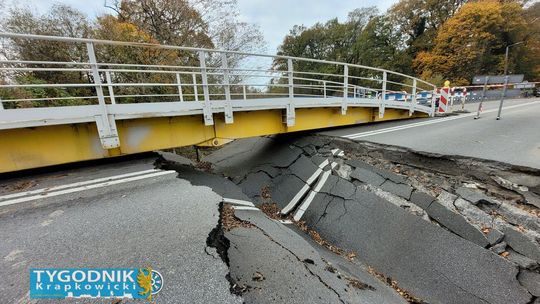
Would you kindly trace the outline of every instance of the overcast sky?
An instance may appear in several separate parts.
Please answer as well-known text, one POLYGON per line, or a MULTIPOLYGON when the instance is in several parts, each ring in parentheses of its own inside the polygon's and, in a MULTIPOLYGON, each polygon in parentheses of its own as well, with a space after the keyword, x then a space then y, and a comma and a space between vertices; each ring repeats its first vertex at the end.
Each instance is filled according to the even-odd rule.
MULTIPOLYGON (((325 21, 337 17, 341 20, 344 20, 349 12, 356 8, 372 6, 377 6, 382 11, 386 10, 396 0, 384 0, 380 1, 372 0, 364 0, 360 1, 356 0, 238 0, 241 20, 259 25, 263 33, 268 44, 267 52, 273 54, 284 37, 294 25, 302 25, 310 26, 319 21, 325 21)), ((44 12, 54 3, 58 2, 68 4, 84 12, 91 18, 109 11, 103 7, 105 0, 65 0, 61 1, 27 0, 23 4, 32 6, 39 12, 44 12)), ((7 2, 22 3, 19 1, 7 0, 7 2)))

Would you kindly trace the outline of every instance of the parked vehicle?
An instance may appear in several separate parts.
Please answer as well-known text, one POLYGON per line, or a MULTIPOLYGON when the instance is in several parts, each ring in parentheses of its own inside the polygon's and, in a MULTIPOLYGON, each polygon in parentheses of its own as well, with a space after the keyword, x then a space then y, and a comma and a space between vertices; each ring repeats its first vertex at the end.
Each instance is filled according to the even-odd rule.
POLYGON ((418 93, 417 92, 416 99, 417 103, 423 105, 430 104, 433 96, 433 92, 429 91, 422 91, 418 93))
MULTIPOLYGON (((405 102, 406 101, 408 97, 408 93, 404 91, 387 91, 385 95, 385 100, 392 101, 401 101, 405 102)), ((381 98, 382 94, 383 93, 379 93, 377 98, 381 98)))

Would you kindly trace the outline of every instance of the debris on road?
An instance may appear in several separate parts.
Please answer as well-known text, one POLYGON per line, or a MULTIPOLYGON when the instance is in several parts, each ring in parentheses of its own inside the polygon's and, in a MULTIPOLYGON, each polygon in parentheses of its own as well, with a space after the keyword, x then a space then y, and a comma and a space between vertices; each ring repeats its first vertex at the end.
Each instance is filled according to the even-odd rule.
MULTIPOLYGON (((213 182, 209 186, 217 192, 230 192, 233 184, 240 189, 241 195, 262 210, 260 214, 283 230, 286 226, 279 222, 298 218, 290 228, 306 235, 321 248, 350 263, 360 263, 371 267, 371 275, 380 278, 411 303, 447 302, 504 304, 509 303, 529 303, 535 299, 532 281, 539 274, 540 250, 540 211, 533 200, 540 195, 540 170, 467 157, 438 155, 378 144, 357 142, 323 136, 293 136, 289 135, 236 141, 209 155, 204 161, 212 163, 213 172, 232 185, 224 189, 213 182), (240 154, 243 145, 250 148, 240 154), (284 215, 283 208, 291 210, 284 215)), ((247 237, 258 244, 251 235, 255 234, 279 245, 270 250, 292 249, 278 241, 255 220, 246 214, 249 210, 224 209, 228 218, 232 211, 237 218, 226 231, 234 246, 228 249, 239 254, 254 245, 246 242, 247 237)), ((271 269, 261 270, 255 268, 232 279, 247 285, 255 272, 272 273, 271 269)), ((321 269, 330 274, 336 274, 347 281, 341 270, 324 262, 321 269)), ((310 267, 305 258, 297 260, 310 267)), ((265 282, 271 281, 271 275, 265 275, 265 282)), ((357 289, 354 283, 348 282, 348 286, 357 289)), ((317 258, 309 257, 318 266, 317 258)), ((251 263, 258 264, 254 256, 251 263)))

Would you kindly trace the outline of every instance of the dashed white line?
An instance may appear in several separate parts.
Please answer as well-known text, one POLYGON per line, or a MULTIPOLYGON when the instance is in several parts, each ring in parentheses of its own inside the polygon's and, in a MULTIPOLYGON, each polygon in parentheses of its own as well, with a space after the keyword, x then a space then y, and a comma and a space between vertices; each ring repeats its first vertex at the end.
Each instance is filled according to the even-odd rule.
POLYGON ((255 206, 252 202, 248 201, 241 200, 228 198, 223 198, 223 202, 226 203, 234 205, 245 206, 249 207, 253 207, 255 206))
POLYGON ((2 196, 0 197, 0 201, 3 200, 11 199, 19 197, 26 196, 48 192, 51 192, 69 188, 79 187, 81 186, 114 180, 124 178, 156 172, 160 172, 162 170, 154 169, 147 170, 134 172, 118 175, 101 178, 74 183, 56 186, 29 191, 16 193, 2 196))
POLYGON ((287 214, 293 210, 294 208, 300 201, 304 195, 308 192, 311 185, 320 175, 323 171, 322 172, 322 168, 326 167, 329 163, 329 159, 325 159, 318 167, 314 173, 308 178, 307 182, 300 190, 291 200, 281 211, 281 214, 287 214))
MULTIPOLYGON (((160 171, 152 173, 143 175, 139 175, 126 178, 107 181, 108 182, 89 184, 91 185, 85 185, 81 187, 71 188, 58 191, 48 192, 42 192, 37 195, 26 196, 0 202, 0 206, 5 206, 25 202, 67 194, 77 192, 120 184, 128 182, 140 180, 155 177, 176 173, 176 171, 160 171)), ((4 197, 0 197, 1 201, 4 197)))
POLYGON ((331 174, 331 171, 325 171, 319 180, 315 187, 309 194, 302 204, 300 206, 295 214, 293 218, 295 221, 299 221, 312 202, 315 197, 315 196, 322 188, 331 174))
POLYGON ((234 208, 236 210, 253 211, 261 211, 260 209, 256 207, 242 206, 232 206, 232 208, 234 208))

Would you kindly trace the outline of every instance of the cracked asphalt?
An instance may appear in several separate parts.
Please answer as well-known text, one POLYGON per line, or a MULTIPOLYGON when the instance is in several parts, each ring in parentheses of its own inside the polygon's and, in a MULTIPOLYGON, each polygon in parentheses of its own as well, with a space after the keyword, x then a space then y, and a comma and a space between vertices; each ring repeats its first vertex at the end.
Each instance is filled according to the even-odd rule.
MULTIPOLYGON (((218 206, 222 198, 207 187, 193 186, 188 181, 177 178, 174 173, 108 187, 83 191, 0 208, 0 278, 0 303, 32 303, 28 297, 29 268, 52 267, 84 268, 89 267, 144 267, 150 265, 164 276, 164 288, 154 299, 159 303, 243 303, 242 299, 230 293, 229 284, 225 277, 229 271, 214 248, 207 247, 206 243, 209 232, 217 225, 219 216, 218 206)), ((31 189, 62 184, 69 180, 77 180, 86 175, 96 178, 110 176, 122 173, 151 169, 156 157, 134 161, 120 162, 113 167, 105 165, 88 167, 24 178, 16 179, 17 183, 34 180, 40 182, 31 189)), ((8 185, 14 185, 13 180, 3 180, 3 191, 8 192, 8 185)))
MULTIPOLYGON (((194 168, 192 162, 171 153, 150 154, 101 162, 79 164, 73 169, 52 168, 21 177, 0 179, 0 278, 0 303, 33 303, 28 297, 28 272, 31 267, 135 267, 152 266, 164 275, 165 287, 155 298, 158 303, 440 303, 502 304, 539 302, 540 292, 540 220, 540 174, 538 170, 494 162, 417 152, 373 143, 360 144, 351 141, 300 133, 291 135, 238 140, 202 159, 212 164, 212 173, 194 168)), ((512 111, 507 111, 504 120, 512 122, 512 111)))

